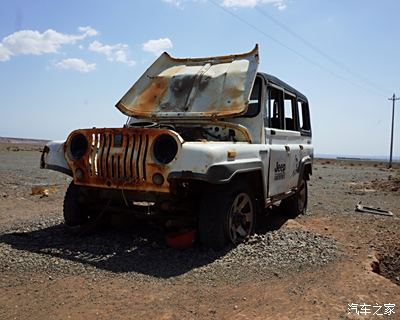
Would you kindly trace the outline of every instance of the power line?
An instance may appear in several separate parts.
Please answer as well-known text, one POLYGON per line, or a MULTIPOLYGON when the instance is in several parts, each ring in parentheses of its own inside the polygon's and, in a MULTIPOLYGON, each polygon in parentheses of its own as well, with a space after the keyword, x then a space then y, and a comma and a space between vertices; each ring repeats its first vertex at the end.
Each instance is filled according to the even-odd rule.
POLYGON ((335 77, 341 80, 345 81, 354 86, 356 86, 371 93, 378 94, 382 96, 382 94, 377 92, 373 92, 365 87, 347 78, 342 76, 328 68, 316 62, 294 49, 288 46, 284 43, 262 30, 253 24, 249 22, 233 12, 225 8, 218 3, 213 0, 208 0, 215 6, 237 19, 251 28, 255 30, 267 38, 271 40, 300 57, 309 63, 329 73, 335 77))
POLYGON ((387 99, 390 100, 393 102, 392 111, 392 120, 391 135, 390 152, 389 164, 388 167, 391 168, 392 166, 392 162, 393 146, 393 142, 394 124, 394 119, 395 105, 395 101, 400 100, 400 99, 398 96, 397 99, 394 93, 393 96, 390 98, 387 99))
POLYGON ((264 16, 293 36, 298 39, 304 44, 328 60, 332 63, 338 66, 352 75, 360 79, 365 83, 371 86, 375 90, 379 91, 382 93, 389 91, 382 88, 363 75, 356 72, 349 67, 338 60, 334 58, 319 48, 306 39, 296 32, 270 15, 260 8, 256 6, 256 10, 264 16))

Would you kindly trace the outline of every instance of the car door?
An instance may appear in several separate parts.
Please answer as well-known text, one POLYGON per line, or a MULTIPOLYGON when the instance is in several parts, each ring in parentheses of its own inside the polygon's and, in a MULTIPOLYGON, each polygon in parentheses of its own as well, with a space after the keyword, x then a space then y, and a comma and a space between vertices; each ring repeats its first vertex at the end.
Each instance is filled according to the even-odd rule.
POLYGON ((269 84, 267 89, 268 107, 268 118, 266 122, 265 134, 266 144, 269 144, 270 150, 270 162, 268 174, 268 197, 270 197, 286 192, 288 188, 287 181, 288 171, 290 163, 290 149, 285 129, 284 116, 284 89, 277 86, 269 84))
POLYGON ((297 105, 297 101, 296 96, 288 91, 284 91, 284 108, 285 126, 286 144, 285 144, 288 155, 287 171, 286 180, 287 180, 286 191, 290 190, 297 187, 298 182, 299 178, 299 169, 301 158, 302 160, 303 147, 301 144, 301 134, 299 128, 298 114, 297 105))

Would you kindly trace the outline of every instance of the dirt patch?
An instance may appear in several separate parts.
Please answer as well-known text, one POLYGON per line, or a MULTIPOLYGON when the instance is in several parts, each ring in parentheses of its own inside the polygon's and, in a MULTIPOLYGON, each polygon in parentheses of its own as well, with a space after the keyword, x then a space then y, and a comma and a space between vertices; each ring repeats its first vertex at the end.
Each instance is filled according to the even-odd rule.
POLYGON ((380 249, 371 265, 372 271, 390 280, 400 286, 400 251, 399 242, 391 243, 384 246, 380 249))
POLYGON ((400 285, 400 248, 393 248, 395 249, 391 252, 386 254, 382 257, 380 259, 380 265, 381 275, 382 275, 391 280, 398 285, 400 285))
POLYGON ((372 189, 376 189, 384 191, 399 192, 400 192, 400 176, 396 176, 396 177, 389 176, 388 179, 384 180, 380 180, 374 181, 371 182, 370 185, 372 189))
POLYGON ((389 192, 400 193, 400 174, 397 173, 395 177, 390 173, 387 178, 383 179, 375 179, 371 181, 355 182, 350 182, 346 184, 351 190, 352 192, 359 193, 365 193, 376 192, 377 190, 385 192, 389 192))

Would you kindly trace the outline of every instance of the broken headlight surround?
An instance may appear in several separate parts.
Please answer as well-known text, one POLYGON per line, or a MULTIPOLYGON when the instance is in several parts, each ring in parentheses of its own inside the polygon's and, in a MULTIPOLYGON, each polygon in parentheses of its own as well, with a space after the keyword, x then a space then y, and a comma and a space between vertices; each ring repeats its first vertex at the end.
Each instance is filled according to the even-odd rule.
POLYGON ((74 160, 78 160, 83 157, 83 155, 87 152, 89 144, 87 139, 83 134, 79 133, 78 133, 71 138, 69 144, 69 154, 70 158, 74 160))
POLYGON ((178 144, 175 138, 168 134, 162 134, 156 138, 153 144, 153 155, 156 161, 160 163, 165 165, 173 161, 178 151, 178 144))

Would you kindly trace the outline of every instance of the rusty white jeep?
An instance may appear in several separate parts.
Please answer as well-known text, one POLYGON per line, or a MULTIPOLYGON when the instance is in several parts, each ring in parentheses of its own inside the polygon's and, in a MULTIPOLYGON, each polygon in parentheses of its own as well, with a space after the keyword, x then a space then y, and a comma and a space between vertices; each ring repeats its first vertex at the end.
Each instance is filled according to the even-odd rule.
POLYGON ((177 221, 197 229, 197 240, 206 247, 220 248, 229 243, 237 243, 245 239, 254 231, 257 213, 279 202, 284 212, 294 215, 304 213, 307 206, 307 181, 312 173, 313 148, 311 141, 311 124, 307 98, 297 90, 272 75, 257 72, 259 59, 258 46, 246 54, 190 59, 176 59, 165 53, 158 58, 120 100, 115 106, 129 118, 122 128, 103 128, 81 129, 73 131, 64 143, 50 142, 44 149, 41 160, 41 167, 63 172, 73 177, 64 199, 64 217, 66 226, 81 233, 97 222, 106 212, 115 210, 136 215, 158 216, 165 222, 177 221))

